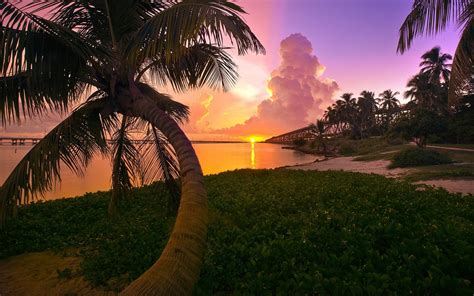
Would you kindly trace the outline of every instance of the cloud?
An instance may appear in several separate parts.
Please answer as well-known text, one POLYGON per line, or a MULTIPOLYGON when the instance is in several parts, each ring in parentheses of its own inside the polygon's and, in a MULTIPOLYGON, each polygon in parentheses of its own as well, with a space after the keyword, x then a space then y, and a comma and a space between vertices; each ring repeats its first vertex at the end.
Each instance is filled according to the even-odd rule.
POLYGON ((325 68, 313 53, 312 45, 306 37, 298 33, 290 35, 280 43, 280 55, 281 61, 279 67, 273 71, 267 85, 271 97, 262 101, 257 108, 257 112, 243 123, 217 132, 235 135, 247 135, 251 134, 270 135, 282 133, 305 126, 323 114, 325 108, 332 103, 332 98, 339 87, 335 81, 320 76, 324 73, 325 68))

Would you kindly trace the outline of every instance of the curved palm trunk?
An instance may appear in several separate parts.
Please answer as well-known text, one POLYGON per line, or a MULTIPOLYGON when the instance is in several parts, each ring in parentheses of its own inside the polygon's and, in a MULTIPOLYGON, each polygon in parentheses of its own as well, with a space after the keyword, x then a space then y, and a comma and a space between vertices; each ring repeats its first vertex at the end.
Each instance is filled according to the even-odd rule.
POLYGON ((204 187, 202 170, 191 143, 175 121, 157 107, 155 103, 146 98, 141 97, 129 106, 129 110, 134 116, 138 116, 148 121, 157 128, 166 136, 176 152, 180 166, 182 178, 182 191, 181 200, 174 228, 169 240, 157 262, 123 291, 120 295, 191 295, 194 284, 198 281, 204 250, 207 228, 208 211, 206 191, 204 187))

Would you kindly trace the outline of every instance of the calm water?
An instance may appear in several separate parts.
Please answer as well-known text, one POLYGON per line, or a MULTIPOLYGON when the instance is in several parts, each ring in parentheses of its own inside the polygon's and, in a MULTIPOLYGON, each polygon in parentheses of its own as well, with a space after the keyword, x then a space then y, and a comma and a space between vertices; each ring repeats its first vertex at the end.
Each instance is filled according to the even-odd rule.
MULTIPOLYGON (((269 168, 274 168, 289 165, 306 163, 316 160, 315 156, 305 154, 293 150, 281 149, 281 145, 261 143, 195 143, 193 145, 200 160, 204 174, 213 174, 229 170, 244 168, 252 168, 256 169, 269 168)), ((72 173, 64 165, 62 172, 62 182, 56 186, 56 188, 45 196, 46 199, 51 199, 81 195, 87 192, 94 192, 100 190, 109 190, 111 182, 110 179, 111 173, 110 160, 99 156, 92 161, 83 177, 79 177, 72 173)), ((0 185, 1 185, 21 158, 27 153, 32 146, 28 143, 24 146, 13 146, 5 144, 0 145, 0 185)))

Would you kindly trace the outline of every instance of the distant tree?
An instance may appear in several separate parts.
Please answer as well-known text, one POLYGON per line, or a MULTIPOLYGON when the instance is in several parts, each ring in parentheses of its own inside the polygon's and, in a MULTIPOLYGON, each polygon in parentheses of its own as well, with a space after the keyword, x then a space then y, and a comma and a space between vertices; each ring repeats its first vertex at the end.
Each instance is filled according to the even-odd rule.
POLYGON ((435 112, 430 110, 422 109, 415 109, 411 115, 412 116, 399 118, 397 122, 393 127, 391 131, 391 135, 396 135, 410 141, 414 141, 418 147, 425 147, 430 136, 436 135, 445 132, 447 127, 445 119, 435 112))
POLYGON ((360 129, 360 137, 364 137, 368 135, 372 129, 376 126, 376 113, 378 108, 377 101, 373 92, 364 90, 361 93, 357 101, 357 120, 360 126, 359 131, 360 129))
POLYGON ((449 85, 449 101, 454 102, 463 95, 464 87, 466 83, 472 83, 474 60, 474 2, 471 0, 414 0, 412 10, 406 18, 399 31, 399 38, 397 51, 402 53, 409 49, 415 37, 423 35, 433 35, 445 30, 451 22, 456 22, 461 31, 461 36, 455 52, 454 57, 449 85))
POLYGON ((448 61, 452 60, 452 56, 446 53, 442 53, 440 47, 434 47, 429 51, 423 54, 421 58, 423 59, 420 65, 421 69, 421 73, 426 73, 429 78, 429 82, 434 84, 449 83, 451 64, 447 64, 448 61))
POLYGON ((426 73, 421 73, 414 76, 409 80, 407 84, 408 90, 404 94, 405 97, 409 99, 413 102, 412 106, 415 107, 422 108, 434 111, 440 114, 444 114, 448 111, 447 91, 446 84, 439 84, 430 82, 430 77, 429 73, 425 72, 426 73))
POLYGON ((388 89, 379 94, 378 102, 380 106, 379 109, 381 116, 381 123, 382 129, 386 132, 389 128, 389 126, 392 121, 394 116, 400 109, 400 103, 396 96, 400 93, 391 91, 393 90, 388 89))
POLYGON ((316 140, 318 144, 317 150, 319 151, 319 148, 322 147, 322 152, 325 157, 327 156, 326 134, 327 129, 327 125, 325 121, 323 120, 318 120, 317 119, 316 124, 312 124, 309 126, 311 129, 312 133, 316 136, 316 140))

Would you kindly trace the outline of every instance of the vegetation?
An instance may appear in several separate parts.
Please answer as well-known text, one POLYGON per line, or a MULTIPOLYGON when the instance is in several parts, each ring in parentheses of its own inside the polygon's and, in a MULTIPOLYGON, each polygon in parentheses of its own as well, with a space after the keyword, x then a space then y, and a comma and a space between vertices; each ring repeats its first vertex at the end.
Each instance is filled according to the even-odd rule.
MULTIPOLYGON (((33 1, 23 5, 9 1, 0 1, 1 32, 0 69, 0 124, 18 122, 25 117, 36 117, 49 111, 66 112, 83 97, 88 98, 33 148, 25 156, 0 188, 0 223, 8 215, 15 214, 17 204, 28 203, 31 197, 49 190, 56 181, 60 181, 60 162, 64 163, 74 171, 80 173, 96 153, 111 154, 113 163, 112 182, 113 191, 109 208, 110 214, 115 214, 118 200, 144 173, 152 181, 162 176, 169 185, 178 177, 182 178, 182 192, 175 230, 171 234, 168 247, 164 249, 162 259, 127 289, 126 293, 140 294, 149 291, 160 294, 189 293, 198 278, 206 234, 207 202, 200 165, 190 142, 177 123, 187 117, 187 108, 151 86, 150 81, 159 86, 170 84, 176 92, 204 86, 226 89, 237 81, 236 65, 226 51, 224 40, 230 40, 241 55, 249 52, 262 53, 265 49, 240 16, 245 11, 235 3, 223 0, 156 1, 136 0, 99 1, 85 0, 81 1, 33 1), (135 146, 129 133, 135 130, 147 136, 154 146, 142 152, 135 146), (111 134, 115 142, 110 150, 105 139, 111 134), (185 170, 187 174, 178 174, 178 164, 185 170), (177 257, 174 248, 178 248, 183 252, 177 257), (141 153, 149 156, 143 164, 141 153)), ((171 203, 176 209, 177 202, 171 203)))
MULTIPOLYGON (((467 94, 466 93, 466 87, 470 92, 474 91, 472 78, 474 59, 474 48, 473 44, 474 36, 474 5, 472 1, 466 0, 415 0, 411 11, 400 28, 398 47, 398 51, 402 53, 409 49, 415 37, 423 35, 434 35, 444 30, 453 21, 461 29, 460 39, 454 57, 452 68, 453 72, 449 84, 449 96, 452 102, 467 94)), ((441 68, 430 67, 431 72, 436 79, 436 74, 442 74, 441 68)), ((442 58, 437 61, 442 61, 442 58)))
MULTIPOLYGON (((473 291, 474 241, 474 205, 473 198, 450 194, 443 190, 417 191, 414 185, 373 175, 341 172, 313 172, 278 170, 242 170, 205 177, 210 205, 210 223, 208 244, 201 277, 194 294, 205 295, 220 293, 253 294, 319 294, 354 295, 392 293, 471 295, 473 291)), ((155 194, 157 189, 165 195, 163 183, 131 191, 130 198, 122 205, 128 209, 120 220, 111 223, 105 212, 110 192, 89 194, 81 198, 52 201, 20 207, 17 219, 9 221, 8 227, 0 231, 0 257, 5 258, 19 253, 46 250, 80 249, 79 254, 84 258, 80 272, 96 285, 115 290, 120 290, 150 266, 160 254, 172 227, 173 219, 167 212, 164 200, 155 194)))
POLYGON ((446 155, 436 151, 432 150, 416 148, 412 148, 403 150, 394 155, 391 163, 389 168, 404 167, 425 166, 428 165, 435 165, 452 163, 452 160, 446 155))

